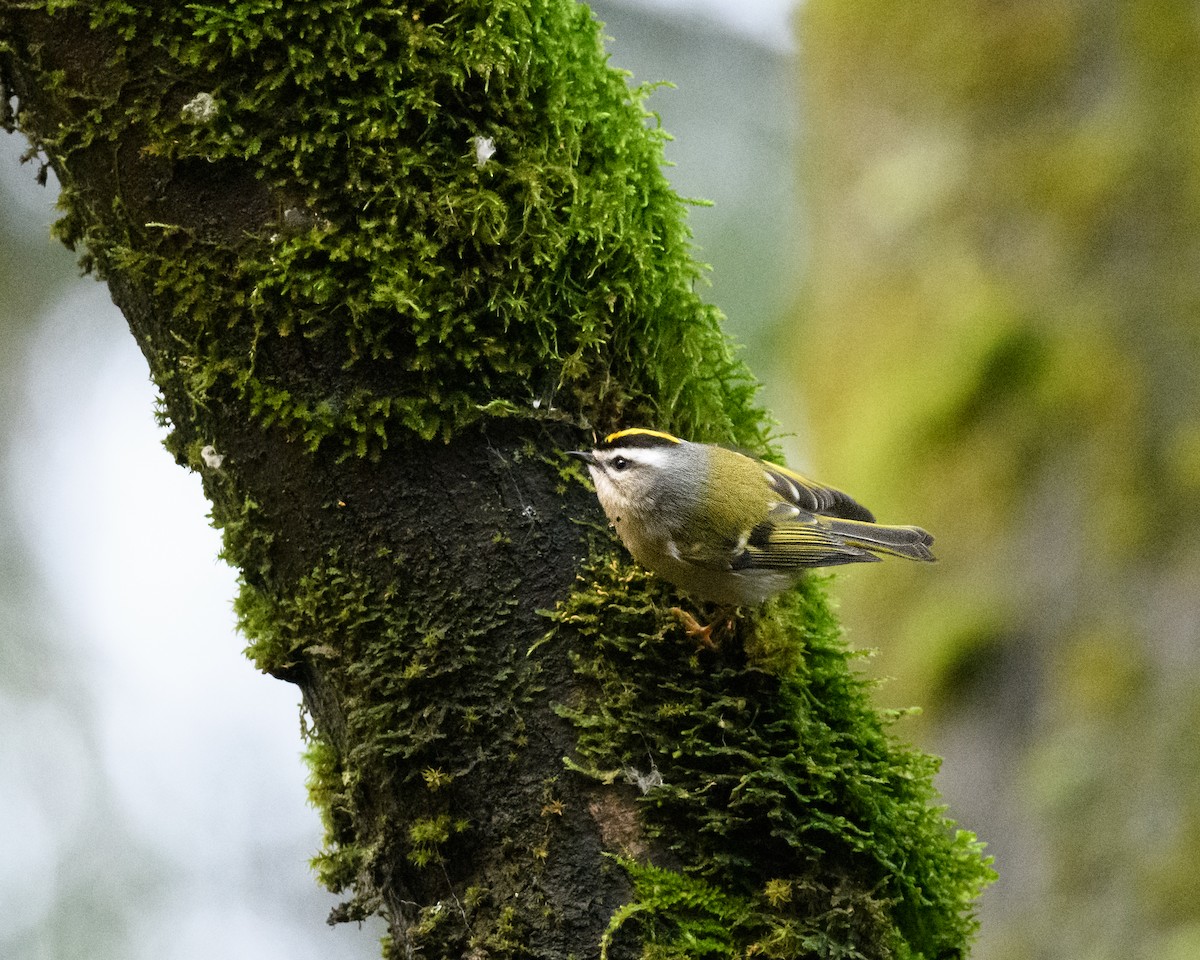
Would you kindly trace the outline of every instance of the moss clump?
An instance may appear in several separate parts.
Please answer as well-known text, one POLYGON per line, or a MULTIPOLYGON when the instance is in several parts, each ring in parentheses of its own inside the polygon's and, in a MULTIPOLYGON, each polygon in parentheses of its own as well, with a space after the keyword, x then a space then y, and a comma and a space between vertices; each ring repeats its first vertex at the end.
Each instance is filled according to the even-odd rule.
POLYGON ((582 574, 585 586, 552 613, 557 639, 573 642, 575 668, 591 694, 559 709, 579 730, 578 758, 570 766, 612 783, 622 771, 656 769, 637 801, 648 830, 684 865, 677 878, 632 865, 638 907, 629 911, 679 948, 669 956, 740 956, 754 944, 823 937, 822 956, 945 956, 964 949, 976 926, 970 904, 993 875, 972 833, 955 829, 934 804, 937 760, 898 743, 869 701, 867 685, 855 675, 817 578, 809 578, 779 601, 766 622, 747 619, 718 651, 703 651, 660 614, 669 603, 660 584, 610 558, 594 560, 582 574), (767 659, 754 659, 756 627, 775 621, 767 659), (716 940, 695 934, 696 915, 717 923, 725 932, 716 940))
POLYGON ((466 831, 470 824, 465 820, 452 818, 449 814, 442 813, 435 816, 416 819, 408 826, 408 837, 413 847, 408 854, 408 859, 418 867, 424 867, 441 860, 440 850, 454 835, 466 831))
MULTIPOLYGON (((347 789, 349 782, 337 751, 328 741, 312 738, 304 755, 310 772, 307 784, 311 804, 320 812, 324 833, 324 850, 313 858, 312 864, 321 883, 330 891, 339 892, 350 888, 359 880, 370 860, 370 853, 353 839, 353 801, 347 789)), ((358 902, 348 919, 362 919, 377 910, 378 902, 358 902)))
MULTIPOLYGON (((448 843, 468 831, 469 821, 451 813, 461 801, 459 775, 484 763, 507 767, 524 742, 523 709, 536 685, 538 667, 509 648, 506 660, 480 656, 487 637, 503 630, 513 604, 485 608, 431 583, 425 600, 413 599, 418 590, 408 586, 404 603, 397 598, 404 564, 396 562, 397 580, 384 582, 331 560, 304 576, 288 599, 278 600, 244 582, 237 603, 240 628, 251 642, 246 652, 266 671, 285 675, 301 663, 320 660, 347 706, 342 730, 322 732, 306 752, 311 771, 308 791, 325 824, 325 848, 314 861, 322 881, 336 893, 355 885, 370 892, 379 882, 361 883, 362 878, 384 876, 398 855, 419 870, 439 861, 448 843), (363 774, 387 770, 403 800, 403 810, 380 805, 363 774), (454 757, 470 759, 462 771, 445 766, 454 757)), ((366 905, 355 901, 343 912, 349 918, 371 910, 374 894, 366 905)))
POLYGON ((913 957, 901 943, 895 951, 878 954, 864 951, 866 944, 888 944, 891 938, 886 904, 863 891, 854 891, 844 884, 833 890, 816 880, 769 881, 764 890, 748 896, 734 896, 698 877, 629 860, 620 860, 634 884, 635 899, 615 913, 601 943, 601 959, 605 960, 616 933, 630 926, 638 927, 645 960, 683 960, 693 958, 740 960, 744 957, 784 960, 805 956, 839 960, 856 960, 876 956, 913 957))
POLYGON ((444 438, 486 415, 546 416, 554 406, 585 424, 630 420, 667 423, 701 439, 760 440, 759 413, 748 403, 755 387, 720 331, 720 313, 692 292, 701 269, 691 256, 683 204, 662 175, 662 135, 643 103, 649 89, 629 89, 626 76, 610 68, 588 8, 568 0, 464 0, 454 3, 321 2, 161 5, 62 1, 56 11, 82 13, 99 36, 120 37, 107 52, 112 77, 155 77, 158 82, 135 88, 100 76, 78 90, 59 75, 60 93, 87 106, 54 145, 54 162, 63 174, 65 215, 56 229, 67 244, 86 244, 89 264, 151 291, 172 332, 146 352, 176 421, 231 396, 263 425, 275 424, 314 450, 328 441, 348 455, 377 455, 401 434, 444 438), (154 177, 180 189, 155 198, 111 196, 108 209, 90 209, 69 175, 77 151, 122 150, 141 166, 129 178, 154 177), (482 162, 473 147, 479 137, 493 141, 495 154, 482 162), (206 207, 197 217, 195 194, 202 189, 206 207))

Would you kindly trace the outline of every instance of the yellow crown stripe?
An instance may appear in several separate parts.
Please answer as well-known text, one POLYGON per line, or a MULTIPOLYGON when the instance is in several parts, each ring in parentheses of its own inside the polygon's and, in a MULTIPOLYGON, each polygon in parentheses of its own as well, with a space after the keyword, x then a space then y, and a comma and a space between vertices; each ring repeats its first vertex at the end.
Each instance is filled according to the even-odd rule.
POLYGON ((634 436, 649 436, 665 440, 677 444, 682 442, 680 439, 664 432, 640 428, 631 428, 615 432, 605 437, 604 442, 607 445, 626 438, 634 436))

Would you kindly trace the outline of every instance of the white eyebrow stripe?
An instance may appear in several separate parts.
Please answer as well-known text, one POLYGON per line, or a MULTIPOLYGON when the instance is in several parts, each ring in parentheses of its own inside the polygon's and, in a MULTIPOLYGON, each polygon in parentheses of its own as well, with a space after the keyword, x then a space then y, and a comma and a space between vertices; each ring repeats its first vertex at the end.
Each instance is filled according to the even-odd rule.
POLYGON ((622 457, 632 463, 649 467, 664 469, 668 466, 668 449, 652 448, 635 448, 623 449, 619 448, 601 452, 598 456, 608 465, 618 457, 622 457))

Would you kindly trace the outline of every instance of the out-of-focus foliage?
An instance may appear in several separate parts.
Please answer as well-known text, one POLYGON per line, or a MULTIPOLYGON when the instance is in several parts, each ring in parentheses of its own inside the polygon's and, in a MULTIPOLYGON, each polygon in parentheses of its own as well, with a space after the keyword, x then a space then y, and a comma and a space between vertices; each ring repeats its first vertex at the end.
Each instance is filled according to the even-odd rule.
MULTIPOLYGON (((0 849, 15 876, 0 884, 0 954, 19 960, 34 956, 24 936, 55 903, 59 915, 38 942, 44 956, 79 956, 86 936, 90 947, 115 957, 124 949, 128 924, 120 899, 144 897, 145 886, 155 882, 158 866, 112 818, 113 799, 94 755, 94 703, 79 690, 85 669, 63 627, 59 612, 47 608, 49 596, 38 581, 19 534, 17 489, 0 488, 0 563, 0 764, 4 771, 0 849), (92 860, 105 863, 105 883, 87 883, 80 875, 61 876, 59 863, 92 860), (120 854, 143 857, 143 884, 133 882, 120 854), (28 871, 29 862, 36 859, 48 864, 44 871, 28 871)), ((74 271, 71 257, 49 238, 45 223, 29 223, 37 204, 6 177, 0 179, 0 472, 7 481, 15 472, 8 463, 11 445, 23 425, 20 414, 28 412, 22 360, 40 310, 61 290, 74 271)), ((11 171, 22 152, 15 139, 0 134, 0 162, 11 171)), ((33 172, 21 171, 32 182, 33 172)))
POLYGON ((804 382, 824 475, 860 495, 887 521, 922 523, 938 535, 940 567, 903 569, 886 578, 843 577, 837 589, 854 640, 867 645, 887 636, 881 670, 898 678, 882 691, 888 701, 936 703, 926 734, 950 755, 943 786, 955 809, 991 840, 1001 880, 983 903, 981 957, 1195 957, 1200 948, 1200 542, 1196 535, 1200 490, 1200 22, 1193 3, 1100 2, 883 4, 809 0, 803 22, 804 95, 810 118, 808 178, 813 266, 802 335, 792 339, 796 373, 804 382))

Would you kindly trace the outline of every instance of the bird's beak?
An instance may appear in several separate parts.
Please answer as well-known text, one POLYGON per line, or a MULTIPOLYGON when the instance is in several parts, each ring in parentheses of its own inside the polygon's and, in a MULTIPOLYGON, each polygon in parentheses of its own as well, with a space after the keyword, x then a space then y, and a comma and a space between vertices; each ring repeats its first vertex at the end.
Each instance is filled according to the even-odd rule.
POLYGON ((596 465, 596 458, 592 452, 582 451, 567 451, 565 455, 581 460, 590 466, 596 465))

